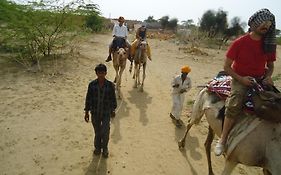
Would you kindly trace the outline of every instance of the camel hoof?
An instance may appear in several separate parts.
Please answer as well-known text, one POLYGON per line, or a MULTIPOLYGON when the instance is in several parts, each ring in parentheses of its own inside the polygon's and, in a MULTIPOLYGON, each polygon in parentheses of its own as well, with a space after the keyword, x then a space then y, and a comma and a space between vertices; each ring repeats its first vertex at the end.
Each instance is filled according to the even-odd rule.
POLYGON ((185 147, 185 143, 184 140, 180 140, 178 143, 179 149, 183 149, 185 147))

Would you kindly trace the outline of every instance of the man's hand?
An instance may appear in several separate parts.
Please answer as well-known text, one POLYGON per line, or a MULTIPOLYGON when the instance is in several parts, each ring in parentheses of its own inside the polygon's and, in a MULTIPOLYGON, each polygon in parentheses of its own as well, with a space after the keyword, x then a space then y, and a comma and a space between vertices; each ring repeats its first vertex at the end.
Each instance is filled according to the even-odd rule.
POLYGON ((84 119, 86 123, 87 122, 88 124, 89 120, 89 114, 90 113, 86 112, 85 113, 84 119))
POLYGON ((179 84, 176 84, 171 87, 178 88, 179 86, 179 84))
POLYGON ((115 114, 116 115, 114 110, 113 112, 112 110, 111 117, 111 118, 115 118, 115 114))
POLYGON ((240 82, 246 86, 250 86, 250 87, 255 85, 255 83, 254 78, 249 76, 244 76, 246 77, 242 77, 240 80, 240 82))
POLYGON ((180 92, 181 93, 183 93, 187 91, 185 89, 181 89, 180 92))
POLYGON ((264 78, 262 82, 264 85, 273 85, 273 81, 271 77, 269 76, 268 76, 264 78))

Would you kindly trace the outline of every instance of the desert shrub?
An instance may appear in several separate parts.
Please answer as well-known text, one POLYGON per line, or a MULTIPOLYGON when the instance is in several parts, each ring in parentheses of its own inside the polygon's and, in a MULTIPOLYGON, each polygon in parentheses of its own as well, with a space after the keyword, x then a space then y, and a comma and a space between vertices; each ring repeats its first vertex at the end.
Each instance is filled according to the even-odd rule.
POLYGON ((7 0, 1 0, 0 3, 0 52, 12 53, 13 57, 12 58, 27 68, 31 67, 32 65, 36 65, 39 71, 40 69, 40 60, 47 58, 56 53, 58 49, 65 49, 68 43, 72 41, 78 33, 85 29, 86 23, 87 20, 92 19, 92 14, 97 14, 90 23, 94 31, 100 30, 100 25, 102 25, 98 18, 97 7, 94 5, 80 4, 79 8, 74 8, 75 3, 68 4, 63 7, 59 6, 48 6, 49 1, 37 3, 33 2, 30 4, 21 5, 7 0))

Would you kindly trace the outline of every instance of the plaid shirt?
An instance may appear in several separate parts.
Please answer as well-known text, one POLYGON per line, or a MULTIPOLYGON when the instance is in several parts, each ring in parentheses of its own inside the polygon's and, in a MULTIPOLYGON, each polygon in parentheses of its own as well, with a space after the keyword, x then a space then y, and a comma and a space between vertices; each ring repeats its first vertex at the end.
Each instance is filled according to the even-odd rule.
POLYGON ((89 83, 85 104, 85 111, 91 111, 92 115, 93 116, 98 118, 105 117, 110 117, 111 113, 116 109, 117 105, 115 93, 115 88, 113 83, 107 80, 105 80, 104 85, 103 87, 100 87, 97 79, 89 83))

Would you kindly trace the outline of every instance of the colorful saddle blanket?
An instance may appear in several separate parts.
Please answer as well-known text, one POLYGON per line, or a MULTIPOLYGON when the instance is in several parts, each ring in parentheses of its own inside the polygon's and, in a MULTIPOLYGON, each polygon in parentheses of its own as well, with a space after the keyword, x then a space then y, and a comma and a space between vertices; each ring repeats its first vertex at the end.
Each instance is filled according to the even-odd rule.
MULTIPOLYGON (((220 75, 218 76, 217 76, 212 80, 207 83, 207 85, 208 91, 213 92, 219 96, 222 100, 225 100, 230 94, 231 89, 231 85, 232 77, 228 75, 220 75)), ((244 104, 245 110, 249 112, 253 112, 254 110, 254 105, 252 97, 254 93, 264 91, 264 89, 261 84, 257 80, 256 82, 256 86, 252 88, 249 88, 246 95, 246 100, 244 104)))

